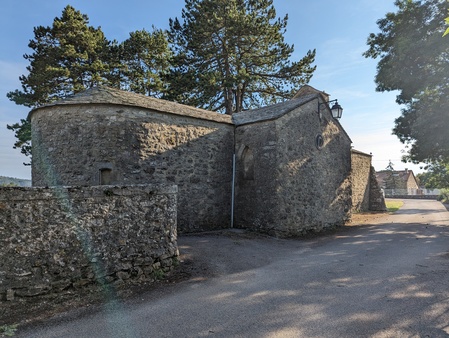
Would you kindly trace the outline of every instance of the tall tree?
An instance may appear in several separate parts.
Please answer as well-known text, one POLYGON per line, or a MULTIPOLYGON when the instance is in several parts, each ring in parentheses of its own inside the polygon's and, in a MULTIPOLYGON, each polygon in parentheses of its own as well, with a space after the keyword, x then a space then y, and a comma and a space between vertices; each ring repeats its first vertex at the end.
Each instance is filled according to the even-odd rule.
POLYGON ((427 171, 423 173, 417 175, 421 186, 425 186, 426 188, 435 189, 449 188, 449 163, 437 162, 432 162, 426 167, 427 171))
MULTIPOLYGON (((78 92, 95 85, 107 82, 105 75, 109 72, 108 64, 103 61, 108 54, 109 43, 100 28, 94 28, 88 25, 88 17, 70 6, 66 6, 60 18, 55 18, 52 27, 39 26, 34 28, 34 39, 30 41, 28 46, 33 50, 33 54, 25 54, 24 58, 31 63, 27 67, 28 75, 22 75, 20 79, 22 86, 22 90, 16 90, 7 94, 8 98, 18 104, 33 108, 43 104, 49 103, 71 94, 78 92)), ((31 136, 29 120, 21 120, 18 124, 8 125, 8 129, 15 131, 16 140, 15 147, 20 149, 26 155, 30 155, 31 146, 30 142, 31 136)))
POLYGON ((168 79, 171 84, 167 98, 192 105, 229 114, 258 106, 277 102, 290 97, 299 87, 309 81, 315 68, 312 64, 315 56, 315 50, 308 52, 306 56, 296 63, 289 60, 295 47, 284 42, 283 34, 285 33, 288 19, 287 15, 282 19, 276 17, 276 12, 271 0, 186 0, 181 22, 178 18, 170 19, 169 35, 174 55, 174 66, 168 79))
MULTIPOLYGON (((130 37, 122 43, 107 40, 100 28, 90 27, 88 17, 70 6, 66 6, 60 18, 55 18, 51 27, 38 26, 34 30, 34 39, 27 45, 33 50, 33 54, 25 54, 24 58, 30 62, 27 68, 29 73, 20 77, 22 89, 7 93, 8 98, 18 104, 32 108, 49 103, 99 84, 103 84, 143 94, 160 97, 166 88, 162 79, 167 72, 171 53, 168 44, 166 33, 153 28, 153 33, 143 30, 130 33, 130 37)), ((13 146, 20 149, 24 155, 31 155, 31 127, 29 121, 23 119, 19 122, 6 127, 14 131, 17 140, 13 146)))
POLYGON ((125 68, 122 75, 122 81, 125 89, 138 93, 161 98, 166 89, 165 83, 163 78, 168 72, 170 66, 171 52, 168 44, 167 33, 162 30, 158 30, 153 27, 153 32, 149 32, 145 30, 141 30, 130 33, 130 37, 122 43, 122 64, 125 68))
POLYGON ((416 163, 420 162, 443 161, 449 161, 449 40, 441 38, 445 30, 444 23, 446 14, 447 1, 440 0, 415 1, 411 0, 398 0, 394 3, 397 7, 397 13, 387 13, 385 17, 377 22, 380 33, 370 35, 367 42, 369 49, 364 53, 365 57, 379 59, 377 69, 376 82, 378 91, 391 91, 398 90, 397 102, 404 105, 401 116, 396 119, 393 132, 408 149, 408 153, 402 160, 416 163))

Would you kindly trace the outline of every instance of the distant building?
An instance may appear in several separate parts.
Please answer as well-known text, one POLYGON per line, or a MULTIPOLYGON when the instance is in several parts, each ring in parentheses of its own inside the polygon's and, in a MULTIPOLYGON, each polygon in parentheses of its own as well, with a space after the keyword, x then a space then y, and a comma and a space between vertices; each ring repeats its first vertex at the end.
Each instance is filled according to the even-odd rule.
POLYGON ((413 172, 414 171, 406 169, 401 171, 389 170, 378 171, 376 174, 376 178, 379 186, 384 190, 386 196, 405 195, 418 195, 422 194, 421 190, 413 172))

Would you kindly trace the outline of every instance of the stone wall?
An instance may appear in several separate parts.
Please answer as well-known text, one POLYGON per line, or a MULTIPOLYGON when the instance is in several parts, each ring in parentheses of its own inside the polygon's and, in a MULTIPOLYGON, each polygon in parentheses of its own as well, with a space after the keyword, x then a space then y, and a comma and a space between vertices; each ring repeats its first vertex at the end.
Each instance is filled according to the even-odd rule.
POLYGON ((276 168, 277 156, 277 136, 276 125, 274 121, 265 121, 267 122, 239 126, 236 130, 236 162, 235 221, 236 226, 240 228, 248 228, 254 231, 260 231, 268 233, 271 235, 276 235, 275 230, 279 221, 277 218, 279 208, 276 196, 277 183, 276 179, 277 173, 276 168))
POLYGON ((374 168, 372 165, 372 155, 368 154, 352 149, 351 152, 351 162, 352 172, 351 176, 352 184, 352 210, 355 212, 378 211, 386 211, 385 199, 376 179, 376 173, 374 168))
POLYGON ((94 283, 113 283, 117 285, 150 281, 171 269, 178 255, 176 224, 176 187, 171 185, 121 187, 117 186, 39 188, 0 188, 0 298, 10 300, 19 297, 26 297, 55 292, 94 283))
POLYGON ((387 211, 387 209, 385 201, 385 197, 383 192, 377 181, 376 176, 376 172, 373 166, 371 166, 370 169, 370 187, 369 192, 370 190, 369 201, 370 201, 369 208, 370 211, 387 211))
POLYGON ((350 145, 351 140, 338 121, 333 118, 325 101, 327 96, 320 92, 305 95, 273 105, 228 116, 109 88, 100 87, 91 89, 67 99, 30 111, 33 145, 33 186, 120 184, 170 183, 178 185, 178 231, 183 232, 204 231, 225 228, 231 226, 231 212, 233 169, 232 161, 235 150, 236 157, 235 208, 234 221, 235 226, 266 232, 281 237, 301 235, 309 231, 317 231, 344 223, 351 213, 350 145))
POLYGON ((308 232, 316 232, 343 224, 350 217, 351 201, 351 179, 350 140, 336 120, 332 118, 329 111, 325 110, 320 116, 317 112, 317 96, 310 96, 252 112, 266 119, 251 123, 251 115, 246 120, 244 113, 237 118, 236 143, 238 147, 237 157, 236 220, 237 226, 268 233, 280 237, 300 236, 308 232))
POLYGON ((372 155, 366 154, 352 149, 351 152, 352 180, 352 210, 355 212, 359 212, 368 211, 370 208, 370 177, 372 159, 372 155))
POLYGON ((229 117, 210 112, 206 119, 202 116, 196 117, 196 109, 158 100, 169 105, 168 110, 181 109, 178 113, 163 113, 147 107, 117 105, 113 104, 62 104, 40 108, 31 113, 33 142, 33 167, 32 173, 34 186, 46 186, 67 185, 76 186, 106 184, 143 184, 164 183, 177 185, 179 189, 178 198, 178 228, 180 232, 191 232, 226 228, 230 226, 232 173, 233 136, 234 128, 229 117))

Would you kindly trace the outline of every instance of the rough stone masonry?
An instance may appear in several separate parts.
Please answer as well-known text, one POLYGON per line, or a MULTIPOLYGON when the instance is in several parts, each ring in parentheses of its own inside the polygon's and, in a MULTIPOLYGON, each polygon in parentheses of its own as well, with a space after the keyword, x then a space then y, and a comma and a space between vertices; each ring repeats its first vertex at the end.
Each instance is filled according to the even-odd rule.
POLYGON ((91 283, 112 283, 118 286, 125 284, 151 281, 171 269, 178 256, 176 214, 176 187, 170 185, 120 186, 34 188, 0 188, 0 300, 12 300, 16 297, 27 297, 56 292, 70 288, 78 288, 91 283))

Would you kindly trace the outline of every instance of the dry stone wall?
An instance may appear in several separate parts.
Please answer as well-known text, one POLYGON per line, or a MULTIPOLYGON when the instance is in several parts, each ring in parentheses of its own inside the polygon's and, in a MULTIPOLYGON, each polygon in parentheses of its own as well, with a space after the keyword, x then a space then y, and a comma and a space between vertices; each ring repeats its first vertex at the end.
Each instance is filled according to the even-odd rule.
POLYGON ((372 155, 367 154, 353 149, 351 151, 352 181, 352 208, 354 212, 379 211, 386 211, 385 199, 376 179, 376 173, 374 168, 372 165, 372 155))
POLYGON ((352 182, 352 207, 354 212, 368 211, 370 208, 370 177, 371 168, 372 156, 355 150, 351 150, 352 182))
POLYGON ((376 178, 376 172, 373 166, 371 166, 370 169, 370 177, 369 184, 370 188, 369 199, 370 203, 369 204, 369 210, 372 211, 387 211, 387 207, 386 206, 384 193, 380 187, 376 178))
POLYGON ((172 269, 178 255, 176 221, 176 186, 168 185, 126 186, 111 186, 40 188, 0 188, 0 300, 7 300, 56 292, 72 288, 78 288, 91 283, 112 283, 118 286, 125 284, 149 281, 172 269))

